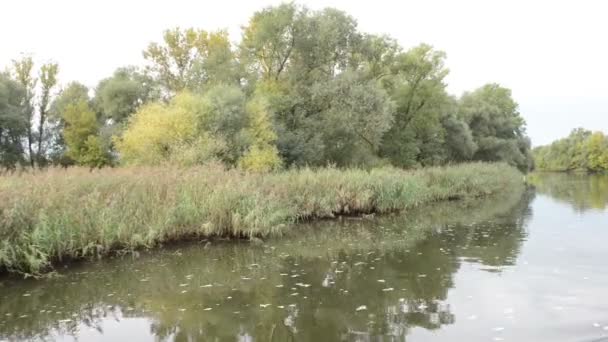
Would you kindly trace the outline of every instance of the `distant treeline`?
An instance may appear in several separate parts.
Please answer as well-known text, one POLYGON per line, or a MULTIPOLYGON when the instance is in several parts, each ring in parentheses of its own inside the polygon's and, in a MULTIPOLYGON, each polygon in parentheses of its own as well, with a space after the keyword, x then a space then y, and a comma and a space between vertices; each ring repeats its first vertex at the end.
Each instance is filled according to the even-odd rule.
POLYGON ((580 171, 597 172, 608 171, 608 137, 601 132, 594 132, 580 128, 573 130, 569 136, 558 140, 549 145, 535 148, 533 152, 536 169, 544 171, 580 171))
POLYGON ((295 165, 375 166, 389 164, 407 168, 476 160, 506 162, 523 170, 532 167, 530 144, 525 132, 525 123, 509 90, 496 84, 489 84, 456 98, 446 92, 446 54, 424 43, 406 51, 391 37, 360 32, 355 19, 341 11, 329 8, 315 11, 291 3, 263 9, 253 14, 243 31, 239 44, 232 44, 225 30, 211 31, 177 28, 165 31, 162 42, 150 44, 143 52, 145 67, 123 67, 101 82, 92 90, 75 81, 60 89, 57 78, 60 68, 53 62, 36 68, 30 57, 17 60, 0 77, 0 166, 11 169, 17 166, 80 165, 95 167, 113 165, 202 164, 212 160, 243 169, 264 171, 295 165))

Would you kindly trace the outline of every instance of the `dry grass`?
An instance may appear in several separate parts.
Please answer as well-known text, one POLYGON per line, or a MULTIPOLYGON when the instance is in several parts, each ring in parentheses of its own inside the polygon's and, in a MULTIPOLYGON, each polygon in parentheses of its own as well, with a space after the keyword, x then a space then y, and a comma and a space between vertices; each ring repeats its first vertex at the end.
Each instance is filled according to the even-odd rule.
POLYGON ((220 236, 241 237, 279 235, 292 224, 302 220, 368 213, 405 210, 423 203, 466 197, 477 197, 506 190, 522 182, 521 173, 505 164, 473 164, 410 171, 388 168, 370 170, 302 169, 270 174, 249 174, 216 166, 183 169, 175 168, 126 168, 91 171, 82 168, 56 169, 0 176, 0 267, 10 271, 36 274, 49 268, 53 262, 65 258, 78 258, 107 255, 113 251, 152 247, 163 242, 203 236, 220 236))

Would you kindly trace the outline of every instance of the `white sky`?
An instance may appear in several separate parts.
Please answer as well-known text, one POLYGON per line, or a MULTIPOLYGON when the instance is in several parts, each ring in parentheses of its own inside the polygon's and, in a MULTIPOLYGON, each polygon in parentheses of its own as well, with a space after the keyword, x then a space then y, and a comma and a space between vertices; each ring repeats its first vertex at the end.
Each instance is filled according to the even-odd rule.
MULTIPOLYGON (((346 11, 358 20, 360 29, 365 32, 385 33, 397 39, 406 49, 423 41, 447 52, 447 66, 452 70, 447 80, 450 92, 457 95, 490 82, 497 82, 511 89, 528 124, 528 131, 535 145, 544 144, 568 134, 570 129, 578 126, 608 132, 608 2, 600 0, 545 1, 541 0, 411 0, 405 1, 304 0, 297 2, 315 9, 331 6, 346 11)), ((38 62, 53 60, 60 64, 60 80, 64 84, 75 79, 91 87, 119 66, 143 64, 142 50, 152 41, 160 41, 163 30, 176 26, 209 29, 227 28, 233 41, 240 40, 240 29, 255 10, 282 1, 266 0, 161 0, 7 0, 1 5, 0 36, 0 70, 23 52, 31 53, 38 62)))

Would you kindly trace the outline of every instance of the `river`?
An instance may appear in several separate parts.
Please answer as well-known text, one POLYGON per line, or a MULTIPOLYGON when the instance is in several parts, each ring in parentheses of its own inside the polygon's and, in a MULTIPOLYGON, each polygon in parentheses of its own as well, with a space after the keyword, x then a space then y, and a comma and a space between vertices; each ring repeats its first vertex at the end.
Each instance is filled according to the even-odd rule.
POLYGON ((0 278, 0 340, 119 341, 516 341, 603 341, 608 338, 608 176, 546 174, 529 177, 534 186, 483 199, 439 203, 397 215, 342 219, 302 225, 284 237, 256 244, 214 241, 168 246, 164 249, 62 267, 48 280, 0 278))

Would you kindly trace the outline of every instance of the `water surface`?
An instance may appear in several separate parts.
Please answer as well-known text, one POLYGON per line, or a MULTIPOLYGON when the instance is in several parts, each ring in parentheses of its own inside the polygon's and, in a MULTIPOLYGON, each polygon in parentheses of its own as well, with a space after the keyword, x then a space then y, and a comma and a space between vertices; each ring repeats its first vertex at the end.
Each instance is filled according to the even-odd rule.
POLYGON ((536 189, 516 190, 492 198, 437 204, 398 215, 327 221, 301 226, 288 236, 258 244, 206 241, 146 253, 75 265, 59 270, 56 278, 45 280, 0 279, 0 340, 122 341, 502 341, 602 341, 608 334, 608 176, 575 176, 547 174, 531 177, 536 189))

